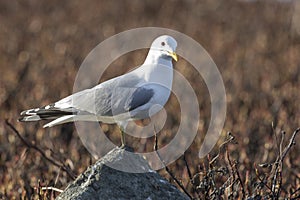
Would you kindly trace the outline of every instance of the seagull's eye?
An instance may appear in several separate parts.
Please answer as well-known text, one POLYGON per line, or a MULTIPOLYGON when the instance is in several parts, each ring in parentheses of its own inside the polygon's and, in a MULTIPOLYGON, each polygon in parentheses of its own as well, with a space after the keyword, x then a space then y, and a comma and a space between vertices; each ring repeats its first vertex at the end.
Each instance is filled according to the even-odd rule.
POLYGON ((161 42, 161 45, 164 46, 165 46, 165 42, 161 42))

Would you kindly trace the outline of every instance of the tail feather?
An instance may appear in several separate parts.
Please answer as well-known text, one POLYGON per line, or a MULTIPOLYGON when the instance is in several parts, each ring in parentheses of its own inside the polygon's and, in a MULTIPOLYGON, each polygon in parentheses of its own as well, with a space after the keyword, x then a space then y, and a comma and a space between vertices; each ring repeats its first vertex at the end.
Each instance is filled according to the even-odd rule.
POLYGON ((38 121, 42 119, 37 115, 33 115, 31 116, 22 116, 17 120, 21 122, 30 121, 38 121))
POLYGON ((67 116, 63 116, 56 119, 44 125, 43 128, 51 127, 57 125, 69 122, 72 122, 73 121, 73 117, 76 115, 65 115, 67 116))
POLYGON ((39 108, 31 109, 23 111, 20 114, 20 118, 17 120, 21 122, 32 121, 36 121, 43 120, 56 119, 65 116, 69 116, 74 114, 73 112, 60 110, 59 108, 51 107, 50 105, 45 107, 39 108))

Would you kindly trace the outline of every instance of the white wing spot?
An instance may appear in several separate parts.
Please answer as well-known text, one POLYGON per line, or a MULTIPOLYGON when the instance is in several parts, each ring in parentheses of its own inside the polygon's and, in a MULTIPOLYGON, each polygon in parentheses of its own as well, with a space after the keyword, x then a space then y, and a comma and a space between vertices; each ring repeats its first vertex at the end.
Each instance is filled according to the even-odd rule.
POLYGON ((46 109, 50 109, 50 106, 48 105, 44 108, 46 109))

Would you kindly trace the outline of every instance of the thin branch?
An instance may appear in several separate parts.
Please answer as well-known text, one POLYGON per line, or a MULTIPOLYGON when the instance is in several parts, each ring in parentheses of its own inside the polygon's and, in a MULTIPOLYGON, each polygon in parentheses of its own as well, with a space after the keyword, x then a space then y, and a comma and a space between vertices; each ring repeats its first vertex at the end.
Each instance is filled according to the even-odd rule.
POLYGON ((300 193, 296 196, 292 198, 292 196, 296 195, 296 193, 300 192, 300 187, 294 191, 290 194, 291 198, 292 199, 296 199, 298 197, 299 198, 300 197, 300 193))
POLYGON ((184 192, 190 199, 194 199, 193 198, 188 192, 183 185, 176 177, 167 166, 166 166, 164 161, 160 155, 158 151, 158 145, 157 134, 155 130, 154 132, 155 140, 154 149, 158 156, 158 157, 163 164, 165 169, 167 172, 177 184, 184 192))
POLYGON ((297 128, 293 133, 291 138, 290 139, 289 144, 285 147, 283 151, 282 152, 282 147, 284 139, 285 133, 283 130, 282 135, 280 146, 280 153, 276 160, 275 165, 275 172, 272 183, 272 190, 273 194, 275 194, 274 198, 278 198, 281 190, 282 180, 282 176, 283 162, 287 154, 292 147, 295 143, 294 141, 296 136, 300 131, 300 128, 297 128), (277 187, 277 192, 276 190, 277 187), (279 181, 278 179, 279 177, 279 181))
POLYGON ((237 163, 234 164, 235 172, 237 175, 237 179, 240 183, 243 197, 242 195, 242 199, 245 199, 246 195, 243 182, 241 179, 241 177, 239 171, 237 167, 237 163))
POLYGON ((50 190, 55 191, 61 193, 63 192, 63 190, 53 187, 41 187, 41 190, 50 190))
POLYGON ((183 158, 183 159, 185 163, 185 165, 187 169, 189 178, 193 186, 194 186, 194 181, 192 177, 191 171, 188 164, 184 153, 183 158))
POLYGON ((257 168, 255 163, 254 162, 254 166, 256 178, 260 181, 260 185, 261 184, 266 187, 266 188, 270 190, 271 193, 273 193, 272 189, 264 182, 265 181, 261 179, 257 168))
POLYGON ((233 179, 232 183, 230 184, 231 190, 231 194, 234 190, 234 184, 236 181, 236 176, 234 172, 234 169, 233 164, 230 158, 228 149, 226 146, 226 154, 230 170, 232 179, 233 179))
POLYGON ((5 121, 6 125, 10 127, 11 129, 18 137, 29 149, 33 149, 35 150, 43 156, 41 157, 43 157, 52 164, 60 168, 68 174, 70 178, 74 180, 76 177, 76 175, 63 163, 59 163, 54 160, 46 155, 44 151, 35 145, 30 142, 29 142, 24 138, 21 135, 17 129, 6 119, 5 121))
POLYGON ((298 195, 290 199, 292 200, 296 200, 300 198, 300 194, 298 194, 298 195))
MULTIPOLYGON (((197 187, 194 181, 194 179, 192 175, 191 171, 185 156, 185 154, 184 152, 183 158, 188 172, 189 180, 190 178, 190 183, 191 183, 194 190, 197 191, 197 187)), ((200 199, 200 195, 197 193, 198 198, 200 199)))
POLYGON ((285 158, 288 152, 291 148, 294 144, 295 146, 295 141, 294 143, 296 135, 300 132, 300 127, 298 128, 294 131, 292 136, 288 145, 284 150, 280 160, 281 160, 282 163, 285 158))
POLYGON ((285 131, 281 131, 281 139, 279 149, 280 154, 278 155, 282 155, 283 144, 285 136, 285 131))
POLYGON ((233 142, 235 138, 230 131, 229 133, 228 131, 227 137, 229 138, 221 144, 219 148, 218 153, 209 163, 210 166, 215 162, 220 155, 222 147, 227 145, 229 143, 233 142))

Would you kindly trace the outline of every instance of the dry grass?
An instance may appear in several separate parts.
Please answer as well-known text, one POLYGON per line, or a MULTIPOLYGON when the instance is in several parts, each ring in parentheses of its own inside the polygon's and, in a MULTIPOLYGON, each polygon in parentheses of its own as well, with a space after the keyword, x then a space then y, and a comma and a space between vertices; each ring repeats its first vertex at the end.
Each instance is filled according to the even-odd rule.
MULTIPOLYGON (((83 146, 72 124, 46 129, 42 129, 42 123, 23 124, 16 122, 19 112, 25 109, 50 103, 71 94, 76 73, 81 63, 90 50, 106 38, 122 31, 141 26, 154 26, 171 28, 189 35, 203 46, 215 61, 223 77, 227 96, 227 115, 223 133, 217 145, 206 159, 198 159, 199 146, 210 120, 210 105, 209 96, 205 84, 197 79, 193 69, 182 58, 174 67, 184 74, 196 91, 200 103, 201 117, 199 133, 185 155, 190 170, 186 167, 184 159, 179 159, 168 167, 191 195, 196 198, 211 198, 219 196, 231 199, 247 197, 292 198, 299 196, 300 180, 299 136, 293 139, 296 144, 285 150, 291 140, 293 133, 300 125, 300 114, 299 109, 300 95, 299 91, 300 85, 300 3, 280 3, 274 0, 253 2, 251 3, 240 0, 162 1, 92 1, 74 1, 70 2, 52 1, 46 2, 30 0, 28 1, 0 1, 0 72, 0 198, 7 199, 20 198, 35 199, 54 196, 59 193, 41 189, 48 186, 63 189, 73 179, 61 166, 66 166, 74 175, 83 172, 89 164, 95 162, 83 146), (5 123, 6 118, 32 146, 38 147, 45 155, 25 144, 5 123), (233 143, 223 143, 228 139, 227 132, 232 132, 235 138, 233 143), (45 156, 58 163, 58 166, 48 161, 45 156)), ((170 141, 178 126, 177 111, 170 108, 177 103, 173 96, 166 107, 170 117, 158 137, 159 146, 163 146, 170 141)), ((126 61, 127 66, 134 66, 142 62, 144 58, 143 52, 134 52, 117 60, 105 75, 104 80, 129 70, 117 67, 126 61)), ((131 144, 140 150, 149 151, 153 150, 153 138, 141 141, 130 138, 131 144)), ((115 126, 105 126, 107 135, 118 144, 119 134, 115 126)), ((173 181, 165 170, 160 170, 161 174, 173 181)))

